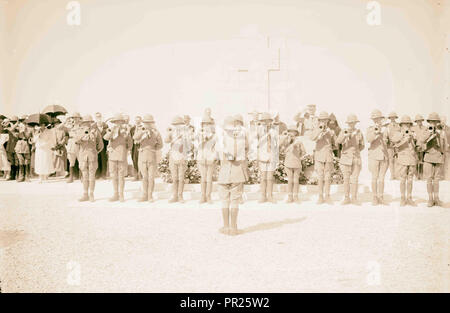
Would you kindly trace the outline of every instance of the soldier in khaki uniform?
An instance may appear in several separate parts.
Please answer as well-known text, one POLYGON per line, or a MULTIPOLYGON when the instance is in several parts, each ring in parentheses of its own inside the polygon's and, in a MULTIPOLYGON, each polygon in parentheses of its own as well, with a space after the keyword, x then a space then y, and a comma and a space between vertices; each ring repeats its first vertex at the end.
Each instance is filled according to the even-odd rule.
POLYGON ((173 194, 169 202, 184 202, 183 195, 185 174, 187 167, 187 160, 189 159, 193 144, 191 133, 192 130, 186 126, 184 118, 181 116, 175 116, 172 121, 172 125, 168 130, 167 134, 164 141, 170 145, 169 152, 169 166, 172 178, 172 190, 173 194))
POLYGON ((415 134, 412 130, 413 122, 409 116, 406 115, 401 118, 399 126, 400 126, 400 130, 392 136, 392 141, 398 152, 397 165, 396 169, 397 171, 397 176, 400 178, 401 206, 409 205, 416 206, 412 199, 413 179, 416 173, 418 160, 416 140, 415 134))
POLYGON ((284 163, 287 174, 288 182, 288 198, 287 203, 298 202, 299 184, 299 177, 302 170, 302 164, 301 159, 306 152, 302 142, 299 138, 299 133, 297 125, 294 124, 289 126, 288 128, 283 134, 280 139, 280 147, 284 150, 285 154, 285 159, 284 163))
POLYGON ((314 160, 315 170, 318 176, 319 197, 317 203, 320 204, 330 201, 330 194, 331 174, 333 170, 333 151, 335 146, 336 138, 334 131, 328 128, 329 117, 327 112, 320 112, 318 119, 318 126, 310 133, 310 139, 315 142, 314 160))
POLYGON ((103 148, 103 141, 100 133, 96 127, 93 118, 89 115, 83 117, 82 122, 75 137, 75 141, 79 146, 78 158, 80 169, 82 173, 83 195, 78 201, 88 201, 94 202, 95 176, 98 165, 98 154, 103 148))
POLYGON ((212 184, 216 158, 216 141, 214 120, 207 111, 202 118, 201 127, 197 136, 198 147, 196 152, 196 158, 201 177, 201 199, 199 203, 212 202, 211 198, 212 184))
POLYGON ((28 126, 24 124, 25 116, 22 116, 19 120, 16 130, 15 135, 16 133, 17 142, 15 146, 15 152, 17 157, 18 165, 18 170, 17 181, 19 182, 30 181, 30 172, 31 154, 29 144, 28 142, 31 137, 31 131, 28 126))
POLYGON ((344 189, 345 197, 343 203, 344 205, 352 203, 357 205, 358 180, 362 165, 360 153, 365 148, 364 137, 360 130, 355 127, 359 121, 355 114, 350 114, 347 118, 346 122, 349 127, 340 132, 340 133, 336 140, 336 143, 341 145, 342 147, 340 159, 340 164, 344 179, 344 189), (351 201, 350 198, 350 193, 351 195, 351 201))
POLYGON ((427 205, 430 207, 435 205, 440 207, 442 204, 439 198, 439 183, 442 178, 443 173, 444 155, 445 151, 448 147, 448 143, 445 135, 439 129, 440 116, 434 112, 428 115, 427 123, 429 124, 428 128, 417 135, 418 141, 421 146, 421 148, 424 152, 424 164, 423 168, 424 172, 423 175, 427 182, 427 190, 429 198, 427 205))
POLYGON ((318 119, 315 114, 316 112, 316 105, 314 104, 308 104, 306 108, 306 112, 304 113, 303 128, 304 133, 300 135, 303 135, 308 137, 310 136, 312 131, 317 128, 318 124, 318 119))
POLYGON ((77 112, 75 112, 69 116, 66 122, 63 126, 66 132, 67 136, 67 148, 66 146, 67 153, 67 157, 69 161, 69 175, 67 183, 72 183, 74 179, 74 170, 76 163, 79 150, 79 146, 76 143, 75 137, 78 132, 80 126, 81 120, 81 115, 77 112))
MULTIPOLYGON (((411 129, 412 131, 416 136, 426 129, 426 127, 423 123, 424 119, 422 115, 418 114, 417 113, 414 120, 415 124, 411 129)), ((418 161, 416 175, 417 179, 421 180, 423 176, 423 159, 424 155, 423 151, 417 150, 418 157, 418 161)))
POLYGON ((220 230, 221 233, 232 235, 238 235, 237 220, 240 200, 242 196, 243 186, 244 182, 248 180, 247 172, 245 167, 248 150, 248 138, 245 130, 237 125, 235 118, 230 116, 225 119, 223 140, 222 144, 223 150, 219 157, 221 163, 218 181, 220 197, 222 201, 222 213, 224 226, 220 230))
POLYGON ((110 174, 113 184, 114 194, 110 201, 124 201, 124 193, 125 177, 127 170, 127 157, 128 153, 132 148, 133 142, 129 132, 129 128, 126 124, 126 120, 122 114, 118 114, 110 121, 115 124, 112 128, 109 128, 103 138, 108 141, 109 141, 107 150, 108 152, 108 158, 110 174))
POLYGON ((391 181, 392 180, 396 179, 395 163, 397 155, 396 149, 394 148, 393 143, 391 138, 396 132, 400 131, 400 128, 396 120, 399 116, 394 112, 390 112, 387 118, 391 121, 387 124, 387 136, 388 140, 387 145, 389 161, 389 169, 391 177, 391 181))
POLYGON ((382 124, 384 118, 379 110, 375 110, 371 112, 371 118, 374 122, 374 126, 369 127, 367 131, 367 140, 369 144, 368 153, 368 159, 369 167, 372 177, 372 183, 371 181, 373 198, 372 204, 374 205, 383 204, 384 186, 384 182, 389 160, 387 145, 388 139, 387 131, 382 124))
POLYGON ((143 192, 139 201, 142 202, 146 201, 153 202, 153 196, 155 175, 157 170, 157 159, 156 155, 157 151, 161 150, 163 146, 162 138, 158 130, 155 128, 155 124, 153 116, 148 114, 143 117, 143 126, 136 128, 135 133, 133 138, 135 143, 139 145, 139 153, 138 157, 139 163, 139 170, 142 176, 142 188, 143 192))
POLYGON ((257 157, 260 174, 260 191, 261 195, 259 200, 260 204, 268 201, 274 203, 273 192, 274 172, 277 166, 279 153, 278 140, 279 135, 278 130, 272 127, 272 116, 268 113, 265 112, 260 114, 259 119, 259 124, 257 136, 257 157))

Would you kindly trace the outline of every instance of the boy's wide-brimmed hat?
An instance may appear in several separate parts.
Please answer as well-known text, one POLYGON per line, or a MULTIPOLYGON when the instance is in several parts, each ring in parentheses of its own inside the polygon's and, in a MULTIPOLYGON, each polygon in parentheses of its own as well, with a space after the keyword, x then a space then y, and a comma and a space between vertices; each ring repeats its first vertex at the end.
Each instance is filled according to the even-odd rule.
POLYGON ((296 124, 290 124, 287 128, 288 131, 295 131, 298 135, 299 133, 299 131, 296 124))
POLYGON ((115 114, 113 118, 111 120, 112 123, 126 123, 126 119, 124 115, 120 113, 116 113, 118 114, 115 114))
POLYGON ((400 124, 413 124, 413 122, 411 118, 409 116, 405 115, 401 117, 399 125, 400 124))
POLYGON ((329 120, 330 118, 327 112, 323 111, 321 112, 320 113, 318 117, 318 120, 329 120))
POLYGON ((83 117, 81 122, 84 123, 90 123, 88 124, 94 123, 94 121, 91 115, 87 115, 83 116, 83 117))
POLYGON ((260 121, 269 120, 273 120, 271 114, 267 112, 263 112, 259 114, 258 120, 260 121))
POLYGON ((418 114, 415 116, 414 122, 415 121, 424 121, 424 117, 422 115, 418 114))
POLYGON ((154 122, 154 118, 151 114, 148 114, 144 115, 144 116, 142 120, 142 122, 147 123, 154 123, 155 121, 154 122))
POLYGON ((234 116, 234 120, 241 123, 242 125, 244 124, 244 120, 242 115, 241 114, 237 114, 235 115, 234 116))
POLYGON ((439 122, 441 120, 439 115, 435 112, 431 112, 433 113, 430 113, 427 119, 427 121, 437 121, 439 122))
POLYGON ((372 111, 370 115, 371 119, 384 118, 384 117, 381 112, 380 110, 376 109, 372 111))
POLYGON ((19 120, 17 116, 13 116, 10 118, 10 122, 17 122, 19 120))
POLYGON ((359 122, 359 121, 356 115, 355 114, 351 114, 347 116, 346 123, 354 123, 359 122))
POLYGON ((68 118, 75 118, 80 119, 82 118, 80 114, 81 113, 75 112, 74 112, 68 116, 70 117, 68 118))
POLYGON ((224 130, 234 130, 235 117, 233 116, 227 116, 224 120, 223 124, 224 130))
POLYGON ((388 114, 388 118, 398 118, 398 115, 393 111, 388 114))
POLYGON ((172 120, 171 124, 174 125, 178 125, 185 124, 184 117, 179 115, 178 115, 176 116, 172 119, 172 120))

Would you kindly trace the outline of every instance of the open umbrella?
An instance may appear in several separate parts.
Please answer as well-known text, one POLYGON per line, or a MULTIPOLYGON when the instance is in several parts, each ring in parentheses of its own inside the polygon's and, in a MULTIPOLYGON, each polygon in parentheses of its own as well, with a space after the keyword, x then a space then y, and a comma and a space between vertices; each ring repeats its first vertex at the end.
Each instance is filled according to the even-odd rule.
POLYGON ((49 105, 43 109, 42 113, 48 114, 49 115, 53 117, 55 117, 59 115, 63 115, 67 114, 67 110, 62 106, 61 105, 53 104, 54 105, 49 105))
POLYGON ((7 117, 1 114, 0 115, 0 120, 3 120, 7 118, 7 117))
POLYGON ((47 124, 47 125, 51 123, 51 118, 50 116, 46 114, 39 113, 37 114, 33 114, 28 117, 25 121, 25 123, 31 126, 43 124, 47 124))

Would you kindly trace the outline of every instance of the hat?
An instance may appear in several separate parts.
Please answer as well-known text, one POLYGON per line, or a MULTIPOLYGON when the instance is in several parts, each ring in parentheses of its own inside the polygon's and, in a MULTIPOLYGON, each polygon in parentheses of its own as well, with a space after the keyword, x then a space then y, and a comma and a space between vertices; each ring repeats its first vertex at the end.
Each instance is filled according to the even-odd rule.
POLYGON ((372 111, 370 117, 372 118, 370 119, 383 118, 383 116, 380 110, 376 109, 372 111))
POLYGON ((439 116, 436 112, 431 112, 433 113, 430 113, 427 119, 427 121, 438 121, 438 122, 440 121, 440 117, 439 116))
POLYGON ((325 120, 329 119, 329 116, 327 112, 323 111, 321 112, 320 113, 318 119, 319 120, 325 120))
POLYGON ((405 115, 403 116, 402 116, 399 124, 413 124, 413 122, 409 116, 405 115))
POLYGON ((329 119, 335 121, 337 120, 335 115, 333 114, 335 113, 331 113, 329 116, 329 119))
POLYGON ((273 120, 270 114, 271 113, 266 112, 262 112, 261 114, 260 112, 258 119, 259 121, 268 120, 273 120))
POLYGON ((144 115, 142 122, 145 123, 154 123, 155 121, 154 122, 154 117, 152 115, 148 114, 144 115))
POLYGON ((354 123, 359 122, 359 121, 356 115, 355 114, 351 114, 347 116, 346 123, 354 123))
POLYGON ((83 115, 82 122, 83 123, 92 123, 94 122, 92 116, 90 115, 85 115, 84 117, 83 115))
POLYGON ((81 119, 81 117, 80 113, 76 112, 74 112, 68 117, 71 118, 76 118, 81 119))
POLYGON ((224 129, 226 130, 230 130, 234 129, 234 125, 235 119, 233 116, 227 116, 224 120, 224 129))
POLYGON ((28 117, 26 115, 22 115, 19 117, 19 121, 22 121, 26 119, 28 117))
POLYGON ((111 122, 116 123, 126 123, 126 119, 125 119, 124 115, 120 114, 122 113, 119 113, 115 114, 113 118, 112 117, 111 122))
POLYGON ((316 105, 314 104, 309 104, 308 103, 307 108, 316 108, 316 105))
POLYGON ((296 124, 292 124, 288 126, 287 130, 290 131, 296 131, 298 134, 299 132, 296 124))
POLYGON ((237 121, 241 123, 242 124, 244 124, 243 116, 240 114, 236 114, 234 117, 235 121, 237 121))
POLYGON ((398 118, 398 115, 393 111, 388 114, 388 118, 398 118))
POLYGON ((11 122, 15 122, 18 121, 18 117, 16 116, 12 116, 10 119, 11 122))
POLYGON ((201 122, 201 123, 210 124, 214 124, 214 119, 212 117, 208 116, 203 116, 201 122))
POLYGON ((184 117, 179 115, 178 115, 173 118, 171 123, 172 125, 176 125, 185 124, 184 117))
POLYGON ((423 121, 424 119, 424 117, 422 115, 418 114, 417 116, 416 114, 414 121, 423 121))

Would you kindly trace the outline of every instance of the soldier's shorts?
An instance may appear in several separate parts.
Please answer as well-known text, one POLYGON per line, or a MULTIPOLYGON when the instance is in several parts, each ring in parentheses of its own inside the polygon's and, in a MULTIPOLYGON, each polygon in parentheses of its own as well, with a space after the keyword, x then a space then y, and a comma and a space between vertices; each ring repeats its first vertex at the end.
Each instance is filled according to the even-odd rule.
POLYGON ((331 162, 324 162, 316 161, 314 165, 318 178, 321 180, 325 179, 326 180, 330 180, 333 169, 333 163, 331 162))
POLYGON ((221 201, 222 199, 223 207, 228 208, 228 204, 231 208, 238 208, 239 203, 242 197, 243 190, 242 185, 243 187, 243 183, 233 183, 229 184, 219 184, 219 194, 221 201))
POLYGON ((18 165, 26 165, 30 164, 31 156, 31 154, 29 153, 16 153, 18 165))
POLYGON ((292 182, 299 183, 299 178, 301 170, 300 168, 290 168, 286 167, 285 169, 287 174, 287 178, 289 182, 292 182))
POLYGON ((69 161, 70 165, 70 167, 74 167, 77 159, 77 154, 73 153, 67 153, 67 157, 69 161))
POLYGON ((444 167, 442 163, 432 163, 424 162, 423 167, 423 178, 426 180, 430 179, 437 180, 442 180, 443 176, 443 169, 444 167))
POLYGON ((184 180, 185 174, 187 167, 187 162, 185 161, 180 161, 176 162, 169 162, 169 167, 171 174, 171 176, 173 181, 180 181, 184 180))
POLYGON ((263 172, 272 172, 276 170, 277 166, 278 165, 274 162, 264 162, 258 161, 258 166, 260 171, 263 172))
POLYGON ((208 182, 212 182, 213 172, 215 168, 215 165, 213 164, 208 164, 210 165, 198 163, 198 167, 201 177, 201 182, 205 182, 204 183, 208 182))
POLYGON ((388 168, 388 161, 386 160, 379 160, 369 159, 368 163, 369 169, 374 179, 375 178, 381 177, 384 178, 387 170, 388 168))
POLYGON ((139 170, 144 179, 154 179, 156 172, 156 164, 155 162, 139 161, 138 164, 139 170))
POLYGON ((19 165, 18 162, 17 156, 15 152, 7 152, 7 156, 8 162, 12 165, 10 166, 14 166, 19 165))
POLYGON ((127 170, 127 165, 128 167, 127 161, 121 161, 113 160, 109 160, 108 163, 109 168, 111 177, 124 177, 127 170))
POLYGON ((352 165, 340 164, 340 167, 345 181, 346 180, 350 180, 351 183, 357 183, 361 169, 361 159, 355 158, 352 163, 352 165))
POLYGON ((409 177, 411 179, 413 179, 414 175, 416 175, 417 169, 417 165, 407 165, 397 164, 396 167, 397 174, 396 176, 402 179, 405 179, 409 177))

